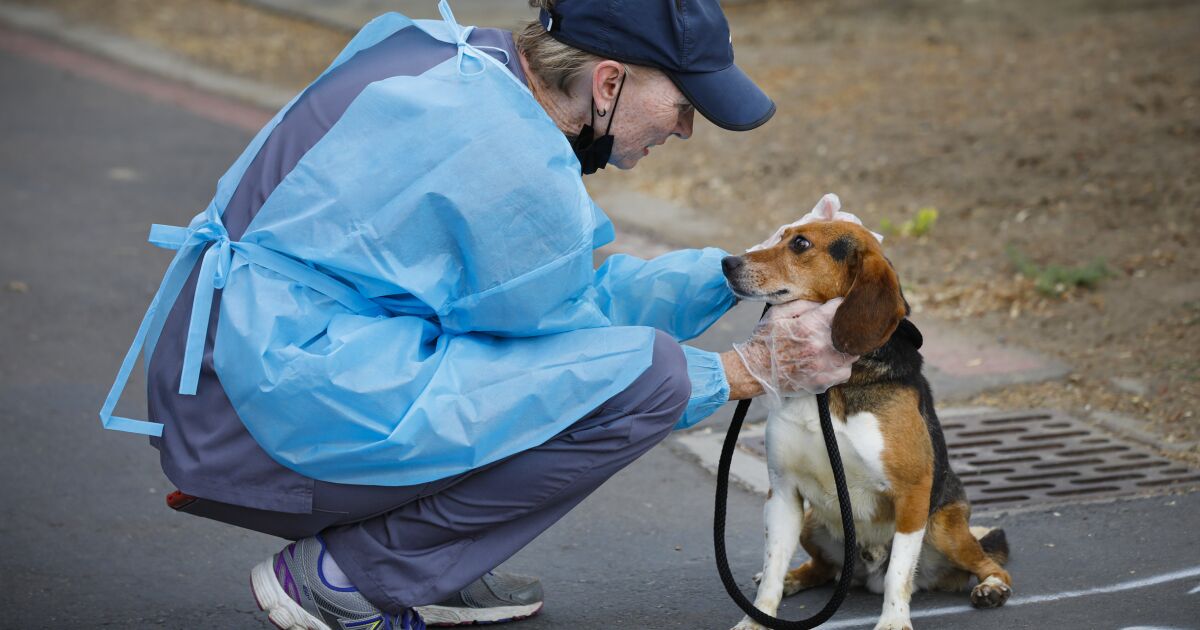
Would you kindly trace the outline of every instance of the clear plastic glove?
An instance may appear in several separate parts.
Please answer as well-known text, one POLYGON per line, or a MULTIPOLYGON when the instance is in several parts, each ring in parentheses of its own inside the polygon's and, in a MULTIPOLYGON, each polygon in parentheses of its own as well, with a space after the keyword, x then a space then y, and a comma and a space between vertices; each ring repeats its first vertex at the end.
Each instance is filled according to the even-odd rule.
POLYGON ((832 347, 831 326, 833 316, 843 299, 837 298, 823 304, 799 300, 772 307, 759 323, 750 339, 733 347, 751 375, 762 384, 769 403, 778 407, 783 397, 820 393, 849 379, 852 365, 859 357, 843 354, 832 347))
MULTIPOLYGON (((785 231, 794 227, 817 221, 844 221, 853 223, 862 226, 862 222, 858 217, 850 213, 840 211, 841 206, 839 197, 835 194, 831 193, 825 195, 810 212, 794 222, 781 227, 767 240, 746 250, 748 252, 769 248, 781 241, 785 231)), ((872 232, 873 236, 882 244, 883 235, 872 232)))

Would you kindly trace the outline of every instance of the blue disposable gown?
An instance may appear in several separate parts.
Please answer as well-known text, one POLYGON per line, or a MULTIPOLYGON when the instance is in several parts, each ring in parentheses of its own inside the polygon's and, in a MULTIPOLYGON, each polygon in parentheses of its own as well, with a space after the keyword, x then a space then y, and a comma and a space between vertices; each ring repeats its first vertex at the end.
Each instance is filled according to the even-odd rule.
MULTIPOLYGON (((157 328, 195 261, 203 257, 180 393, 194 390, 213 288, 223 290, 212 359, 221 384, 252 437, 278 462, 308 477, 347 484, 411 485, 459 474, 544 442, 625 388, 650 365, 655 327, 682 341, 700 334, 735 302, 721 275, 719 249, 682 250, 647 261, 618 254, 594 271, 591 251, 613 239, 612 225, 581 184, 580 167, 564 136, 519 80, 500 63, 465 43, 467 32, 444 9, 445 21, 414 23, 434 37, 459 45, 459 55, 417 76, 392 77, 369 85, 269 196, 239 241, 229 242, 219 218, 249 160, 282 115, 270 122, 220 182, 213 203, 186 228, 156 227, 151 242, 179 250, 122 370, 125 377, 142 338, 151 357, 157 328)), ((691 426, 727 401, 729 391, 717 355, 685 346, 694 393, 679 427, 691 426)), ((415 22, 389 13, 364 27, 333 65, 415 22)), ((111 416, 121 377, 101 416, 109 427, 153 434, 162 426, 111 416)))

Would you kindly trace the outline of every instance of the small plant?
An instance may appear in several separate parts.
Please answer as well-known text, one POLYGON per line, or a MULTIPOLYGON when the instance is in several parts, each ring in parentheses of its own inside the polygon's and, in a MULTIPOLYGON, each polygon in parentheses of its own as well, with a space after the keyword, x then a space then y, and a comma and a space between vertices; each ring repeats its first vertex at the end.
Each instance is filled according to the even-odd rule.
POLYGON ((925 207, 918 210, 915 218, 901 226, 902 231, 910 235, 920 237, 932 230, 938 218, 938 211, 932 207, 925 207))
POLYGON ((1103 259, 1097 259, 1085 265, 1071 266, 1050 265, 1040 266, 1033 262, 1013 245, 1006 247, 1006 254, 1018 272, 1024 276, 1034 280, 1036 290, 1047 295, 1061 295, 1074 287, 1094 288, 1105 278, 1112 275, 1103 259))
POLYGON ((898 227, 891 221, 885 218, 880 221, 880 230, 887 235, 895 235, 920 237, 929 233, 937 222, 938 212, 935 207, 924 207, 919 209, 914 217, 905 221, 898 227))
MULTIPOLYGON (((1184 309, 1189 312, 1183 320, 1183 325, 1190 326, 1200 323, 1200 301, 1189 301, 1184 304, 1184 309)), ((1200 361, 1196 364, 1200 365, 1200 361)))

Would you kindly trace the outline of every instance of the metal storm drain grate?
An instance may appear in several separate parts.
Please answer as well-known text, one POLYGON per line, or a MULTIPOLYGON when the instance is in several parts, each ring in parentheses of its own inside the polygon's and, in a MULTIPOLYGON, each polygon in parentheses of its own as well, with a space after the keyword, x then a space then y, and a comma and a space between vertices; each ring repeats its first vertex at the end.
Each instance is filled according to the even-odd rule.
MULTIPOLYGON (((955 414, 941 418, 952 467, 961 479, 973 506, 992 508, 1141 494, 1200 484, 1200 471, 1161 457, 1145 447, 1111 437, 1072 417, 1049 411, 1023 412, 984 411, 955 414)), ((761 436, 740 441, 741 448, 765 458, 765 443, 761 436)))

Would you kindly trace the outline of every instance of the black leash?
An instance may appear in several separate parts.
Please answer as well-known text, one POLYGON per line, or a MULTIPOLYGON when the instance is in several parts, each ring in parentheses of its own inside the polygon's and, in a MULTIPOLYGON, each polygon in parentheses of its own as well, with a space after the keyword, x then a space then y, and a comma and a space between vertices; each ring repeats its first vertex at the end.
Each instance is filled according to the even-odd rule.
POLYGON ((725 529, 729 472, 734 448, 751 400, 739 401, 726 437, 719 460, 714 523, 714 542, 718 571, 728 593, 743 611, 756 622, 775 630, 810 630, 830 619, 843 602, 853 578, 857 547, 852 510, 846 485, 844 472, 828 406, 828 393, 817 394, 817 403, 823 435, 836 485, 844 535, 844 559, 840 577, 832 596, 823 609, 807 619, 793 621, 773 617, 757 609, 739 589, 729 567, 725 545, 725 529))

